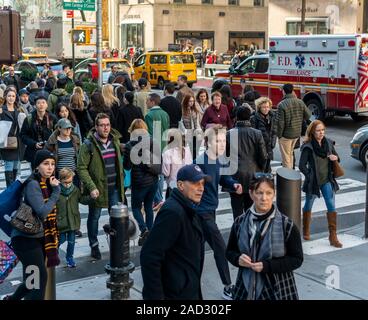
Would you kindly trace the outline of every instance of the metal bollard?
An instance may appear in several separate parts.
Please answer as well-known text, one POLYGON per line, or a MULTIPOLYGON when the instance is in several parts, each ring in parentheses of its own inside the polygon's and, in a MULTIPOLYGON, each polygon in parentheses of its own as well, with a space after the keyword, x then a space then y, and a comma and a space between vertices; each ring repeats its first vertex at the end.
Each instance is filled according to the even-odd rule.
POLYGON ((130 225, 129 220, 128 207, 120 203, 117 205, 112 207, 110 213, 110 225, 105 225, 104 228, 105 232, 109 234, 110 238, 110 263, 105 266, 105 271, 110 275, 110 279, 107 280, 107 286, 111 291, 111 300, 121 300, 128 299, 130 295, 129 291, 135 282, 130 278, 129 273, 133 272, 135 267, 133 263, 130 259, 129 229, 130 225))
POLYGON ((277 187, 276 200, 277 206, 281 213, 285 214, 288 217, 295 223, 299 230, 301 230, 301 173, 291 169, 285 168, 279 168, 276 173, 277 176, 276 181, 276 189, 277 187))
POLYGON ((46 285, 45 294, 44 300, 56 300, 56 282, 55 271, 55 267, 48 267, 47 270, 47 281, 46 285))

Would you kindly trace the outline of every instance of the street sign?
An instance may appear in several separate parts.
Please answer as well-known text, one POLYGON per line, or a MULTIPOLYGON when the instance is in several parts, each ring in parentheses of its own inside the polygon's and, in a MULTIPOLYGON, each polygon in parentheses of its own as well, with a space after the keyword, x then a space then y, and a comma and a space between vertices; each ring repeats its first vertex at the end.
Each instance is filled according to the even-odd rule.
POLYGON ((87 42, 87 31, 85 30, 72 30, 72 42, 78 44, 86 44, 87 42))
POLYGON ((63 4, 64 11, 65 10, 73 10, 92 11, 96 11, 96 7, 95 0, 77 0, 79 1, 68 2, 64 1, 63 4))
POLYGON ((72 10, 67 10, 66 15, 67 13, 67 18, 74 18, 74 11, 72 10))

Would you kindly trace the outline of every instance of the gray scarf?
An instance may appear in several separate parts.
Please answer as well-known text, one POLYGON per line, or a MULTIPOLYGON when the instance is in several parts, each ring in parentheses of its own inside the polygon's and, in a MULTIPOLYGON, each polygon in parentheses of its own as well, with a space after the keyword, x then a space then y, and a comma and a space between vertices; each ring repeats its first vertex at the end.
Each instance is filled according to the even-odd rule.
MULTIPOLYGON (((276 207, 270 216, 266 219, 262 221, 258 219, 259 214, 255 213, 254 204, 247 212, 244 220, 239 229, 238 245, 241 253, 249 256, 253 262, 257 262, 267 260, 274 258, 283 257, 285 254, 285 240, 283 222, 283 217, 276 207)), ((248 299, 253 300, 257 300, 261 295, 265 285, 265 276, 261 273, 255 272, 249 268, 241 268, 241 272, 244 285, 248 293, 248 299)))

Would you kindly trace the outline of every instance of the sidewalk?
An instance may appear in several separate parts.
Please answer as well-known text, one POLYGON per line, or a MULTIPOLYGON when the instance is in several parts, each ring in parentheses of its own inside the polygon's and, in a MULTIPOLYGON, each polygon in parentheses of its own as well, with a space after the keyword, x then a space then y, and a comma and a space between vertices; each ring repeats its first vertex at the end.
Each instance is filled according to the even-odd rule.
MULTIPOLYGON (((304 262, 301 268, 295 271, 295 275, 299 294, 301 300, 353 300, 368 299, 368 291, 366 290, 368 283, 368 279, 366 254, 368 250, 368 243, 366 240, 360 242, 358 246, 342 249, 332 249, 327 247, 328 252, 310 255, 305 254, 304 258, 304 262), (340 286, 337 290, 327 288, 326 282, 340 286), (337 277, 335 281, 330 281, 328 277, 333 271, 337 277)), ((57 286, 57 300, 110 300, 110 291, 106 287, 106 281, 108 277, 105 273, 98 276, 62 283, 57 286)), ((202 291, 205 300, 222 300, 222 293, 223 287, 220 280, 212 252, 206 253, 204 269, 202 277, 202 291)), ((130 275, 134 280, 134 285, 130 292, 131 300, 142 300, 141 294, 143 285, 139 267, 130 275)), ((359 239, 363 235, 364 225, 361 224, 344 232, 344 236, 350 236, 359 239)), ((238 269, 230 265, 230 272, 234 284, 235 282, 238 269)), ((326 241, 326 234, 320 234, 314 238, 316 242, 326 241)), ((312 242, 304 243, 303 246, 313 246, 313 240, 312 242)))

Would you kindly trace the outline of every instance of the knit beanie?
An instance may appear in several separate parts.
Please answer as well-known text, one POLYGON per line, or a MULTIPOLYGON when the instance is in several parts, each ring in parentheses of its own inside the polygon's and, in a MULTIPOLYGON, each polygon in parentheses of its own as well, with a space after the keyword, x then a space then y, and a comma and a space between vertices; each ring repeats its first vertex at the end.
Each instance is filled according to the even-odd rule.
POLYGON ((36 169, 44 160, 48 159, 52 159, 56 161, 55 155, 49 151, 45 149, 41 149, 43 150, 38 150, 36 153, 34 163, 36 169))

